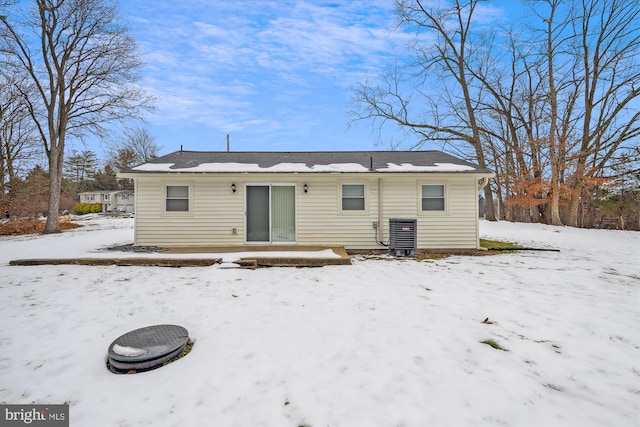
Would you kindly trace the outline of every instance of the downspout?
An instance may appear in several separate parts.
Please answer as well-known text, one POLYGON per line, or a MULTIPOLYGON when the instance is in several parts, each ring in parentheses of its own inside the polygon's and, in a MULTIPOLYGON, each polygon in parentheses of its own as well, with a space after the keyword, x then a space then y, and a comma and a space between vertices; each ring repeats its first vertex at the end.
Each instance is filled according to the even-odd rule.
POLYGON ((378 222, 377 239, 377 243, 387 247, 383 242, 383 234, 384 236, 383 229, 383 180, 380 176, 378 179, 378 222))
POLYGON ((488 184, 489 180, 487 177, 483 177, 478 180, 480 185, 479 189, 478 187, 478 192, 484 189, 488 184))
POLYGON ((476 250, 485 250, 480 245, 479 221, 479 210, 478 193, 482 190, 488 185, 489 180, 486 176, 476 180, 475 212, 476 226, 476 250))
POLYGON ((134 193, 133 191, 134 199, 134 207, 133 211, 134 221, 134 246, 137 244, 138 240, 137 233, 138 235, 138 202, 139 198, 138 187, 138 179, 134 177, 133 181, 134 185, 134 193))

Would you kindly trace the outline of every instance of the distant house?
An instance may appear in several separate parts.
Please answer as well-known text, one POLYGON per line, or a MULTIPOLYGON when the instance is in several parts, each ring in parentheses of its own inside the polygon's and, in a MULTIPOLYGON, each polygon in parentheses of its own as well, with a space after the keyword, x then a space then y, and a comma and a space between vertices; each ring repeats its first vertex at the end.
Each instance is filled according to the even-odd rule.
POLYGON ((127 190, 99 190, 95 191, 85 192, 80 193, 80 203, 100 203, 102 206, 102 212, 127 212, 129 213, 134 212, 135 200, 135 195, 133 191, 127 190))
POLYGON ((438 151, 290 152, 205 152, 177 151, 118 174, 118 178, 132 178, 135 183, 135 244, 166 246, 229 246, 261 244, 316 245, 342 245, 349 249, 380 249, 389 244, 396 245, 408 235, 416 248, 477 248, 479 244, 478 217, 478 193, 494 175, 491 171, 438 151))

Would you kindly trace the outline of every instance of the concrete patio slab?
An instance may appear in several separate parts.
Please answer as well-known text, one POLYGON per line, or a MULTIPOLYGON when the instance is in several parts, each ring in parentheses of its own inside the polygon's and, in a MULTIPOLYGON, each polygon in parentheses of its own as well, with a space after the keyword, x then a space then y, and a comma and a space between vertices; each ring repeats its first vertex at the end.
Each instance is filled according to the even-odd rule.
POLYGON ((98 265, 182 267, 209 266, 225 262, 236 262, 241 267, 248 268, 288 266, 297 267, 319 267, 329 265, 351 265, 350 259, 344 247, 338 246, 331 247, 317 246, 287 246, 281 245, 275 246, 261 245, 259 246, 213 247, 180 247, 162 248, 161 252, 153 256, 131 253, 127 257, 66 258, 46 259, 40 258, 11 260, 9 265, 19 266, 50 265, 98 265))

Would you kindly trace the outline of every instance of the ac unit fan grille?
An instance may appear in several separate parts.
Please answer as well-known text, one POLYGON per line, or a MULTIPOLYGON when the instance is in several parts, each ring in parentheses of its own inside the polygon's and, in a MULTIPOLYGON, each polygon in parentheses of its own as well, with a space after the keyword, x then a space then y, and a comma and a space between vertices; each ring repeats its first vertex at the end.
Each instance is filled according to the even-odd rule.
POLYGON ((389 222, 390 237, 389 250, 389 254, 396 256, 415 256, 417 248, 417 221, 414 219, 390 219, 389 222))

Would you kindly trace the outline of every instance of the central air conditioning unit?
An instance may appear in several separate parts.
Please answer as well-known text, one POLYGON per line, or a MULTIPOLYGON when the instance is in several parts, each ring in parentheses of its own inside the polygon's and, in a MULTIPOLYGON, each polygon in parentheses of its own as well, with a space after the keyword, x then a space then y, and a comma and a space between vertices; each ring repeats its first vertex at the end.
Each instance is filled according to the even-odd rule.
POLYGON ((389 254, 393 256, 415 256, 417 248, 417 219, 389 219, 389 230, 390 234, 389 247, 389 254))

